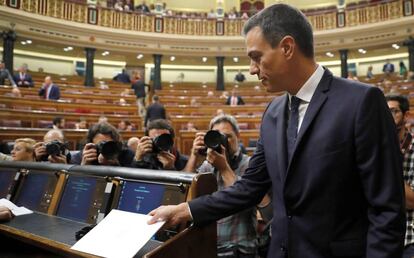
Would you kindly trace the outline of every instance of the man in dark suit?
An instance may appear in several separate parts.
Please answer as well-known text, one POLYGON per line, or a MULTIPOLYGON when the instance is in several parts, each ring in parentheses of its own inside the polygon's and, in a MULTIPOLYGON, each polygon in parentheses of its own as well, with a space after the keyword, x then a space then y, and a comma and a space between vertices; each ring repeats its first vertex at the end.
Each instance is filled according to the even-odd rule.
POLYGON ((388 59, 387 58, 385 65, 384 63, 383 70, 384 74, 389 75, 393 73, 394 73, 394 71, 395 69, 393 64, 389 62, 391 61, 388 59))
POLYGON ((24 64, 18 69, 19 71, 20 72, 14 75, 14 80, 18 87, 34 87, 34 84, 31 75, 30 76, 27 72, 27 66, 28 65, 24 64))
POLYGON ((145 102, 146 92, 145 87, 146 85, 143 79, 144 78, 141 78, 140 74, 136 74, 134 80, 136 80, 132 83, 131 88, 133 89, 137 99, 138 112, 139 116, 144 117, 145 115, 145 102))
POLYGON ((240 95, 239 97, 237 90, 235 89, 232 90, 232 95, 228 97, 226 101, 226 105, 236 106, 239 105, 243 105, 245 104, 244 101, 240 95))
POLYGON ((153 101, 154 102, 150 105, 148 107, 145 118, 144 125, 146 127, 148 123, 149 122, 153 120, 160 119, 166 119, 166 112, 165 108, 159 101, 159 97, 156 95, 154 95, 152 99, 153 101))
POLYGON ((48 100, 58 100, 60 97, 60 90, 58 86, 54 84, 50 76, 46 76, 45 79, 45 81, 43 85, 40 90, 39 89, 38 95, 48 100))
POLYGON ((165 220, 170 224, 191 220, 198 226, 237 212, 258 203, 271 186, 273 209, 272 236, 268 257, 277 258, 288 257, 292 258, 355 257, 396 258, 402 255, 405 230, 405 220, 404 193, 402 173, 402 160, 395 126, 382 93, 379 89, 353 81, 335 77, 328 71, 315 62, 312 29, 305 17, 299 10, 284 4, 276 4, 265 9, 251 18, 245 25, 246 47, 250 61, 250 73, 257 75, 269 92, 288 92, 274 99, 268 106, 263 116, 257 148, 243 177, 233 185, 221 191, 175 206, 160 207, 149 214, 154 216, 149 223, 159 220, 165 220))

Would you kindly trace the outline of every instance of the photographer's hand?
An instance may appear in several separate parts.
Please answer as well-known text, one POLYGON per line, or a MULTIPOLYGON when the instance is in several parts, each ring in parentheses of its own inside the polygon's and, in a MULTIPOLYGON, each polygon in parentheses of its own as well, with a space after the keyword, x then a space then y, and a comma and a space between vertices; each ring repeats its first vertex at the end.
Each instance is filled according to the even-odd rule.
POLYGON ((204 137, 206 133, 202 132, 197 132, 194 139, 190 157, 189 158, 187 163, 183 171, 190 172, 195 172, 197 167, 199 167, 201 164, 205 159, 205 155, 200 154, 206 147, 204 143, 204 137))
POLYGON ((97 160, 97 158, 98 158, 96 149, 95 144, 91 143, 89 143, 85 145, 85 146, 82 153, 82 160, 81 165, 91 165, 93 161, 97 160))
POLYGON ((176 158, 172 153, 164 151, 163 151, 157 155, 158 160, 162 163, 164 169, 168 169, 170 170, 175 169, 175 164, 176 158))
POLYGON ((138 161, 142 160, 143 156, 147 153, 153 152, 152 151, 152 140, 151 138, 147 136, 143 136, 140 140, 139 138, 139 143, 138 143, 135 156, 135 160, 138 161))
POLYGON ((33 146, 34 150, 35 157, 36 161, 40 161, 42 158, 42 157, 47 155, 46 148, 44 142, 38 142, 33 146))
POLYGON ((106 159, 101 153, 98 157, 98 163, 101 165, 115 166, 119 166, 120 164, 117 158, 110 159, 106 159))
POLYGON ((231 168, 227 160, 225 147, 221 144, 221 153, 219 153, 214 150, 209 148, 207 151, 207 155, 206 160, 213 166, 217 169, 222 177, 224 182, 224 186, 228 186, 233 185, 233 184, 237 179, 237 178, 234 172, 231 168))
POLYGON ((59 155, 49 155, 48 160, 49 162, 54 163, 67 164, 67 157, 65 155, 61 154, 59 155))

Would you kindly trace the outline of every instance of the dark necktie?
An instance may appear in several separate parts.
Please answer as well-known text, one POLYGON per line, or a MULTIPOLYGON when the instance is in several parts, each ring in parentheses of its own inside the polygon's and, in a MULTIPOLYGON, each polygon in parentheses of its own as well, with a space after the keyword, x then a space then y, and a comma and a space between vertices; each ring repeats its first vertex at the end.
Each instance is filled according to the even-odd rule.
POLYGON ((300 99, 294 96, 291 97, 290 106, 290 112, 288 125, 287 130, 287 145, 288 163, 290 160, 292 155, 296 140, 297 136, 299 120, 299 105, 301 101, 300 99))

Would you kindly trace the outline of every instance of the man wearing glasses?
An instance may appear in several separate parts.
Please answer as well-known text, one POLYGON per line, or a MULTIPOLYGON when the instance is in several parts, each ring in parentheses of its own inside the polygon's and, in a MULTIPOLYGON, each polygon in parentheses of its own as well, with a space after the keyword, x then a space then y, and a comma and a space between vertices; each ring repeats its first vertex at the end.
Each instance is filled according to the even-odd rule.
POLYGON ((405 127, 409 114, 409 102, 406 97, 399 95, 390 95, 385 97, 397 127, 397 131, 400 142, 401 151, 404 157, 403 162, 403 170, 405 183, 406 211, 407 224, 406 225, 405 245, 403 258, 410 258, 414 256, 414 224, 413 226, 414 218, 414 138, 410 131, 405 127))

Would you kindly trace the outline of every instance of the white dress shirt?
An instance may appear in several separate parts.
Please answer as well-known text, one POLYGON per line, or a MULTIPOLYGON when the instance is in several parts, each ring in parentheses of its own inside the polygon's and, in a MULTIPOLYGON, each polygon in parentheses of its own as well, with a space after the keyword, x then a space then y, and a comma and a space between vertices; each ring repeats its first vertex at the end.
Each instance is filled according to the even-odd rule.
MULTIPOLYGON (((323 67, 319 64, 318 66, 314 72, 300 89, 295 96, 301 100, 299 107, 299 113, 298 132, 299 132, 307 109, 315 91, 322 78, 324 71, 323 67)), ((292 95, 288 94, 289 98, 289 107, 290 109, 290 104, 291 96, 292 95)))

